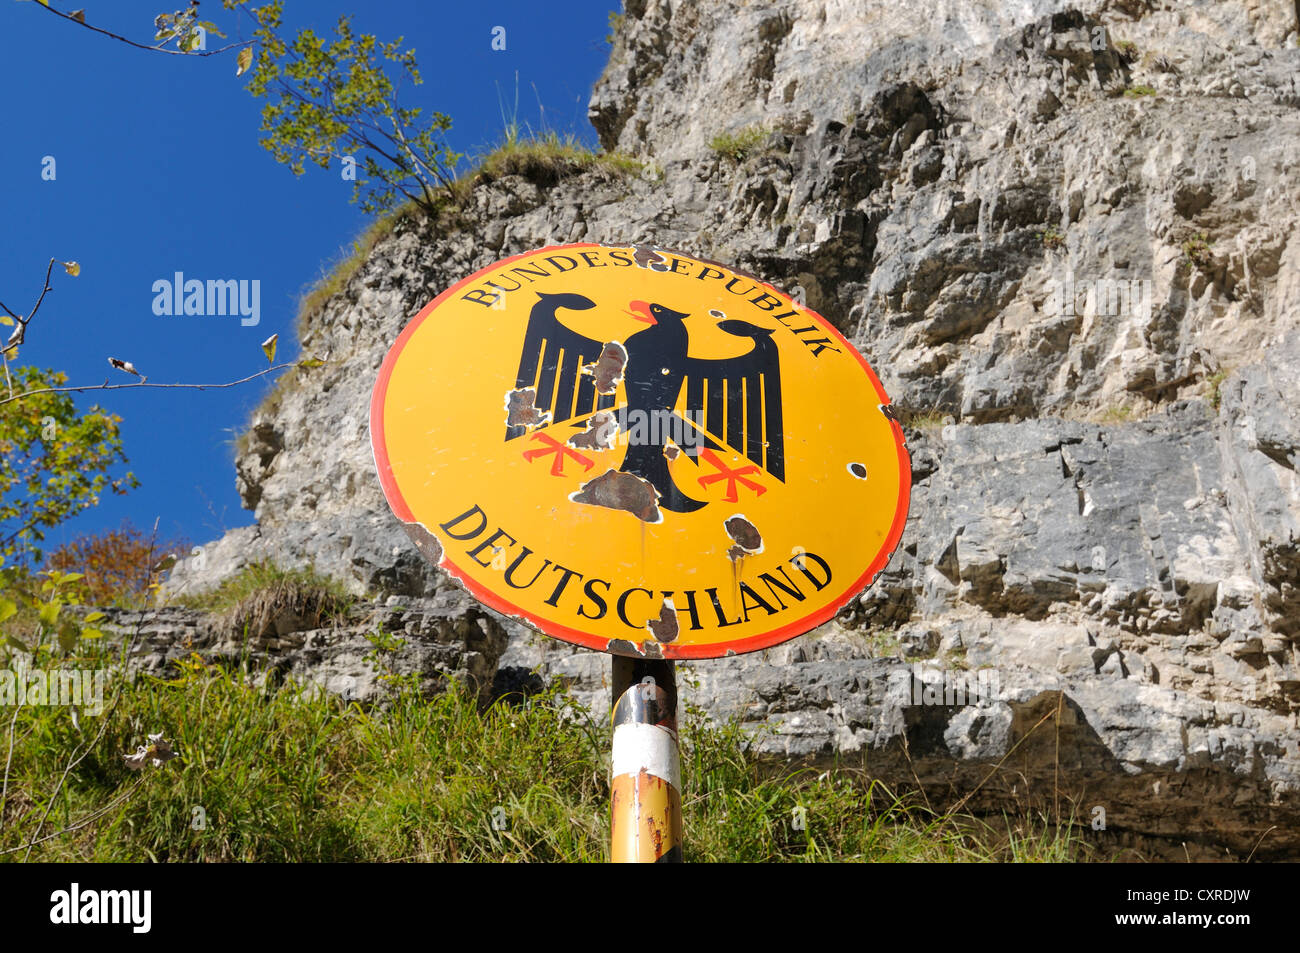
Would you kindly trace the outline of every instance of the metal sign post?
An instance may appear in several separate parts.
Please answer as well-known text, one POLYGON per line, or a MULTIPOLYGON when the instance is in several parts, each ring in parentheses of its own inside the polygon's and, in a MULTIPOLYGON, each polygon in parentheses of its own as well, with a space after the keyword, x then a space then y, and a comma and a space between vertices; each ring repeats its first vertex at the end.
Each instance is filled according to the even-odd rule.
POLYGON ((674 662, 613 656, 612 661, 611 695, 612 703, 611 862, 680 862, 682 858, 682 826, 680 765, 677 729, 677 695, 674 662))

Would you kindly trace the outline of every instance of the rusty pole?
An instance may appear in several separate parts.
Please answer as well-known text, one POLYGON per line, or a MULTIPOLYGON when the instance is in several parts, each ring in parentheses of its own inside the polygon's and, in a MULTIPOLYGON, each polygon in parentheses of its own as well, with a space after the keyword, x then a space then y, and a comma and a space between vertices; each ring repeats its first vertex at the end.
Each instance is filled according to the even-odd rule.
POLYGON ((682 835, 675 665, 673 661, 612 656, 612 707, 611 862, 680 862, 682 858, 682 835))

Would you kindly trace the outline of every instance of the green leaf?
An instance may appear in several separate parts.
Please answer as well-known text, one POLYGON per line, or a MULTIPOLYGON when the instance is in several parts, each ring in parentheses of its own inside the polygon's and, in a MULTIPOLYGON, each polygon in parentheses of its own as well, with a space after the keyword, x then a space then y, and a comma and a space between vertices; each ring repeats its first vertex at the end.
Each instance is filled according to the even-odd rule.
POLYGON ((297 367, 304 369, 314 369, 324 366, 326 362, 322 360, 314 358, 308 358, 298 362, 297 367))
POLYGON ((8 636, 6 641, 10 645, 26 653, 30 654, 34 651, 29 645, 16 637, 12 636, 8 636))
POLYGON ((278 341, 278 333, 273 334, 260 345, 265 354, 269 363, 273 363, 275 357, 278 341))
POLYGON ((105 618, 105 613, 98 611, 94 611, 87 614, 83 619, 83 623, 93 623, 102 619, 105 618))
POLYGON ((240 76, 250 68, 253 57, 253 51, 252 47, 246 47, 237 53, 237 71, 236 75, 240 76))
POLYGON ((12 601, 8 599, 0 597, 0 622, 5 621, 17 613, 18 609, 17 605, 12 601))
POLYGON ((101 630, 94 628, 84 628, 81 633, 81 637, 84 639, 98 639, 103 638, 104 634, 101 630))
POLYGON ((54 602, 41 605, 38 615, 41 622, 46 625, 52 627, 57 621, 61 607, 59 603, 54 602))

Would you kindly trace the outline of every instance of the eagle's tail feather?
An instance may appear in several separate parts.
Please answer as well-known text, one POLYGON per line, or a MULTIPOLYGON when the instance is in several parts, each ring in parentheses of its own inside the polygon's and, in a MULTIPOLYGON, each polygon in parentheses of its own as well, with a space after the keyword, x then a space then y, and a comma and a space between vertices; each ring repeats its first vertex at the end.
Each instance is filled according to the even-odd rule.
POLYGON ((646 480, 655 488, 659 495, 658 505, 668 511, 681 513, 692 512, 706 506, 706 502, 691 498, 681 491, 672 480, 662 446, 651 445, 631 446, 620 470, 629 472, 646 480))

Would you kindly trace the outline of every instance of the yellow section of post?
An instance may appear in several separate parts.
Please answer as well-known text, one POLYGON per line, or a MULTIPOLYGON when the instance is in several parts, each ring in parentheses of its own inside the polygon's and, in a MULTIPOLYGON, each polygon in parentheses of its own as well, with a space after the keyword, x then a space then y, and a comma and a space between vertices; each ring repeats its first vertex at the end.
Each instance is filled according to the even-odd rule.
POLYGON ((670 661, 614 657, 613 661, 613 731, 611 799, 611 862, 681 862, 682 856, 681 799, 676 715, 677 701, 674 664, 670 661))

